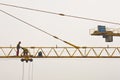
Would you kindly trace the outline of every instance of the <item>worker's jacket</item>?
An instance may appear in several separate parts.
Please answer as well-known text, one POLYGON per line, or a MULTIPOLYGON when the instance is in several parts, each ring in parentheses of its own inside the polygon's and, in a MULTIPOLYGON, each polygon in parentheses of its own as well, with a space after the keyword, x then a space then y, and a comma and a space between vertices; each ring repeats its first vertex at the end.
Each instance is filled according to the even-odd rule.
POLYGON ((23 53, 28 53, 28 49, 26 48, 21 48, 23 49, 23 53))

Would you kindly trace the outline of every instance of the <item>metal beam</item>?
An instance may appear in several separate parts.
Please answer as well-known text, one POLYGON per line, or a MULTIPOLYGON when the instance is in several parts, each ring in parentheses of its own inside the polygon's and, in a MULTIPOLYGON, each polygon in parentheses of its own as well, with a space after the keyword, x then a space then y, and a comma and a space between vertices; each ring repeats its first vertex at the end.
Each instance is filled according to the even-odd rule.
MULTIPOLYGON (((33 58, 120 58, 120 47, 112 47, 106 46, 108 47, 82 47, 78 48, 70 47, 24 47, 27 48, 29 52, 28 57, 33 58)), ((24 58, 22 49, 20 49, 20 51, 19 56, 16 56, 16 47, 0 47, 0 58, 24 58)))
MULTIPOLYGON (((50 56, 44 57, 46 56, 39 57, 35 56, 33 57, 29 57, 32 58, 120 58, 120 56, 50 56)), ((25 57, 15 56, 0 56, 0 58, 23 58, 25 57)))

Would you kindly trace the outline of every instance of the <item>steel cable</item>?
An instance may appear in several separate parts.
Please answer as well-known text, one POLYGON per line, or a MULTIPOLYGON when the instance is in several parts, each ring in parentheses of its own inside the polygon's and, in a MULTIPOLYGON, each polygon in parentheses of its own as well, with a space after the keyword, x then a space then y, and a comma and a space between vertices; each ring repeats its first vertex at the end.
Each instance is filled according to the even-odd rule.
POLYGON ((23 61, 22 70, 22 80, 24 80, 24 63, 23 61))
POLYGON ((33 63, 32 61, 32 65, 31 76, 31 80, 33 80, 33 70, 34 68, 33 63))
POLYGON ((0 3, 0 5, 9 6, 23 9, 30 10, 34 11, 47 13, 52 14, 63 16, 75 18, 87 20, 98 22, 100 22, 112 24, 120 25, 120 23, 108 21, 95 19, 83 17, 70 15, 66 14, 53 12, 47 11, 36 9, 24 7, 14 5, 2 3, 0 3))
POLYGON ((48 35, 53 37, 54 38, 59 40, 75 48, 79 48, 79 46, 77 46, 67 41, 61 39, 56 36, 53 35, 35 26, 17 17, 12 15, 12 14, 9 13, 5 11, 1 10, 0 11, 3 12, 5 14, 6 14, 16 19, 17 20, 26 24, 33 28, 34 28, 48 35))
POLYGON ((28 71, 28 80, 30 80, 31 72, 30 68, 31 70, 31 64, 29 62, 28 71))

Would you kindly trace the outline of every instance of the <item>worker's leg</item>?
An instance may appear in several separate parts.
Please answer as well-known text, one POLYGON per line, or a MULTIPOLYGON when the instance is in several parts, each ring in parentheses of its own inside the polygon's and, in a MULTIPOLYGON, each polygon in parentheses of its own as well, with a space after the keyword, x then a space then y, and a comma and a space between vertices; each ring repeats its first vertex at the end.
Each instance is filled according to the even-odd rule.
POLYGON ((19 48, 16 53, 17 56, 19 56, 19 48))

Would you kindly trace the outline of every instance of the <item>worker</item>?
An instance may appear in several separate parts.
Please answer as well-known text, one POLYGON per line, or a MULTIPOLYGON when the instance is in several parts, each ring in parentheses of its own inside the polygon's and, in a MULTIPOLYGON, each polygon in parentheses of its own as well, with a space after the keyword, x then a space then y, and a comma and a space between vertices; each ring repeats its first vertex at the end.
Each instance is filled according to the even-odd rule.
POLYGON ((29 52, 27 48, 23 48, 22 46, 23 51, 23 55, 26 56, 28 56, 28 52, 29 52))
POLYGON ((19 56, 19 49, 21 48, 20 43, 21 45, 21 41, 19 41, 16 48, 17 48, 17 50, 16 55, 19 56))

